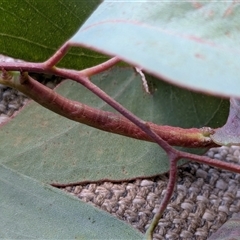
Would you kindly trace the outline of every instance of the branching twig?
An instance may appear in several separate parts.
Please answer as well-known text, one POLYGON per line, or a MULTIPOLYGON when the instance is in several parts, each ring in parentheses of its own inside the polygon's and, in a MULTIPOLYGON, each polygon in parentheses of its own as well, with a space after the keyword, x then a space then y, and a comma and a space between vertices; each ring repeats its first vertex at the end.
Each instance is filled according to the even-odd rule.
MULTIPOLYGON (((106 131, 145 141, 154 141, 151 137, 130 121, 127 118, 117 114, 90 107, 84 104, 65 98, 31 78, 23 84, 17 78, 11 79, 5 79, 4 77, 0 78, 0 83, 17 89, 25 94, 43 106, 56 113, 75 121, 106 131)), ((165 141, 166 141, 171 145, 189 147, 207 147, 216 146, 211 140, 205 130, 195 128, 189 129, 183 129, 178 127, 162 126, 149 122, 147 123, 149 128, 150 128, 165 141)), ((89 89, 94 92, 97 88, 97 86, 91 83, 88 78, 82 75, 77 71, 55 68, 47 68, 46 72, 60 76, 65 78, 69 78, 86 85, 90 84, 89 89)), ((29 67, 26 63, 11 63, 13 70, 25 71, 44 72, 44 65, 39 63, 31 63, 29 67)), ((7 70, 11 69, 10 63, 0 63, 3 68, 7 70)), ((112 101, 112 97, 108 97, 108 101, 112 101)), ((105 93, 101 90, 101 94, 105 93)))
POLYGON ((90 68, 89 68, 79 71, 80 74, 90 77, 90 76, 95 75, 104 71, 107 69, 111 68, 112 67, 118 63, 119 61, 120 63, 120 59, 116 57, 114 57, 109 60, 105 62, 90 68))
POLYGON ((211 146, 212 142, 209 136, 212 132, 212 129, 208 130, 194 129, 187 129, 175 128, 167 126, 159 126, 155 124, 146 122, 136 116, 121 105, 89 80, 88 76, 101 72, 112 66, 118 62, 119 58, 114 58, 104 63, 94 67, 80 71, 62 69, 54 67, 66 53, 70 46, 66 43, 48 60, 43 63, 0 63, 3 74, 0 78, 0 83, 16 88, 32 98, 39 103, 49 109, 70 119, 81 122, 100 129, 135 138, 144 140, 153 141, 163 148, 169 157, 170 161, 170 175, 166 193, 159 210, 156 214, 151 225, 146 234, 149 239, 152 239, 153 232, 167 205, 173 193, 177 174, 177 161, 182 158, 185 158, 195 162, 204 163, 216 167, 235 172, 240 173, 240 166, 205 157, 176 150, 169 144, 176 145, 182 145, 194 147, 201 146, 211 146), (42 73, 49 73, 73 80, 81 84, 107 103, 123 115, 123 117, 116 114, 99 110, 65 98, 59 95, 55 92, 47 88, 30 77, 26 74, 22 74, 19 79, 14 78, 10 78, 6 71, 27 71, 42 73))
POLYGON ((66 43, 59 48, 56 53, 52 56, 46 61, 43 63, 45 66, 45 68, 51 68, 55 66, 67 53, 70 47, 71 47, 67 41, 66 43))

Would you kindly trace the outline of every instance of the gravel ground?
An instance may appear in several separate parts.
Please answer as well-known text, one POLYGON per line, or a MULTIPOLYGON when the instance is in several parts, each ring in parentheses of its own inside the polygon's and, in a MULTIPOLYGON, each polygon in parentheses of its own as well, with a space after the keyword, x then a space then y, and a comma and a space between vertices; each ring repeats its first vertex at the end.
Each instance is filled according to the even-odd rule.
MULTIPOLYGON (((191 240, 198 239, 205 240, 235 213, 239 212, 240 208, 240 175, 210 167, 209 166, 195 163, 190 163, 180 167, 175 192, 168 207, 159 223, 154 235, 154 239, 187 239, 191 240)), ((63 190, 71 194, 76 196, 80 199, 96 206, 127 222, 142 232, 145 232, 161 202, 164 195, 168 179, 167 173, 156 178, 139 180, 118 184, 109 182, 105 182, 100 184, 87 184, 64 188, 63 190)), ((19 108, 25 104, 28 100, 24 95, 13 89, 0 85, 0 123, 12 116, 19 108)), ((235 163, 239 163, 240 159, 240 148, 234 146, 229 148, 225 147, 211 149, 207 154, 208 156, 235 163)), ((51 88, 55 85, 47 80, 46 84, 51 88)), ((56 79, 55 84, 61 80, 56 79)))

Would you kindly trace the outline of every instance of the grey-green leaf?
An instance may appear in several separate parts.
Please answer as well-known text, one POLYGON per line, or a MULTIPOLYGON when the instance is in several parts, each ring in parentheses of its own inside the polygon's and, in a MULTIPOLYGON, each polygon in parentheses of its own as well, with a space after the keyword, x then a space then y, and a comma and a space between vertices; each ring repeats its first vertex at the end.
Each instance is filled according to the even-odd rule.
POLYGON ((216 130, 214 134, 210 136, 215 143, 221 145, 225 145, 229 146, 234 145, 240 145, 240 100, 235 98, 231 98, 230 103, 230 107, 229 116, 225 125, 222 127, 216 130))
POLYGON ((238 240, 240 235, 240 227, 239 229, 240 223, 240 215, 239 213, 235 213, 231 219, 230 219, 219 228, 216 232, 212 234, 208 240, 238 240))
POLYGON ((107 213, 100 210, 92 206, 82 202, 75 198, 59 190, 36 181, 33 179, 17 173, 5 167, 0 164, 0 227, 0 238, 3 239, 105 239, 143 239, 143 235, 139 232, 128 225, 107 213))
POLYGON ((127 2, 121 1, 104 1, 80 29, 69 41, 72 44, 86 47, 104 53, 115 56, 115 55, 128 62, 141 67, 152 74, 173 84, 216 95, 231 96, 240 96, 239 65, 240 59, 239 44, 240 34, 239 30, 240 6, 236 1, 223 1, 219 2, 213 1, 174 1, 158 1, 150 2, 146 1, 142 2, 136 1, 127 2))
MULTIPOLYGON (((69 120, 47 110, 32 101, 9 123, 0 129, 0 141, 1 163, 24 174, 48 183, 56 182, 61 183, 66 183, 84 181, 91 181, 103 179, 123 180, 143 176, 152 176, 168 171, 168 158, 162 149, 155 144, 128 138, 101 131, 69 120)), ((141 76, 132 69, 117 67, 93 77, 92 81, 135 114, 145 120, 164 125, 180 126, 185 128, 209 126, 214 127, 221 126, 226 120, 228 112, 228 101, 183 90, 167 84, 147 75, 149 87, 153 93, 149 95, 143 90, 141 76)), ((57 92, 64 96, 104 110, 113 111, 109 106, 79 84, 72 81, 66 81, 57 88, 57 92)), ((202 153, 206 150, 202 149, 197 152, 202 153)))

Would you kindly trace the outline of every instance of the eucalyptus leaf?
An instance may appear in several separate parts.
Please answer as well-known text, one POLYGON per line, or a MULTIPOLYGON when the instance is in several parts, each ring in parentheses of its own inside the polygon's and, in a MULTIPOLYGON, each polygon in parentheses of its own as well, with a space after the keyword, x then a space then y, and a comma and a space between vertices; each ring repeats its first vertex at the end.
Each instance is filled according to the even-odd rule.
POLYGON ((140 1, 134 0, 130 2, 122 1, 104 1, 79 30, 69 41, 70 44, 81 46, 107 54, 121 58, 127 62, 138 66, 164 80, 182 87, 189 88, 199 91, 217 95, 227 96, 240 96, 239 65, 240 60, 239 47, 240 34, 239 30, 240 6, 236 1, 203 1, 199 2, 191 1, 140 1))
POLYGON ((221 145, 225 145, 229 146, 234 145, 240 145, 240 100, 235 98, 231 98, 230 103, 230 109, 228 118, 226 124, 222 127, 216 130, 214 134, 210 136, 215 143, 221 145))
MULTIPOLYGON (((62 183, 67 183, 85 181, 94 181, 104 179, 121 180, 134 178, 142 176, 146 177, 160 174, 169 171, 168 158, 163 150, 156 144, 128 138, 104 132, 64 118, 42 107, 36 103, 31 102, 12 120, 0 129, 0 141, 1 163, 24 174, 45 182, 51 183, 55 182, 62 183)), ((208 126, 212 127, 221 126, 226 120, 228 112, 228 101, 179 89, 147 75, 149 88, 152 94, 147 94, 143 88, 141 76, 131 68, 116 67, 93 77, 92 81, 123 105, 142 119, 162 125, 169 125, 187 128, 208 126)), ((104 110, 113 111, 109 106, 79 84, 72 81, 66 81, 57 88, 58 93, 69 98, 104 110)), ((203 153, 206 149, 182 149, 191 152, 203 153)))
POLYGON ((240 215, 239 213, 235 213, 231 219, 230 219, 225 223, 214 233, 207 239, 210 240, 238 240, 240 235, 240 227, 239 229, 240 223, 240 215))
MULTIPOLYGON (((94 0, 80 1, 70 0, 66 1, 62 0, 47 1, 39 0, 26 0, 22 1, 16 0, 0 0, 0 15, 1 23, 0 36, 1 54, 24 60, 37 62, 47 60, 66 40, 72 36, 99 4, 101 0, 94 0)), ((69 52, 69 53, 59 65, 72 68, 85 68, 99 63, 106 60, 106 56, 84 49, 76 48, 69 52)))
POLYGON ((128 225, 107 213, 83 202, 72 196, 50 186, 38 182, 31 178, 25 176, 5 167, 0 164, 0 212, 0 238, 3 239, 105 239, 143 239, 143 235, 139 232, 128 225))

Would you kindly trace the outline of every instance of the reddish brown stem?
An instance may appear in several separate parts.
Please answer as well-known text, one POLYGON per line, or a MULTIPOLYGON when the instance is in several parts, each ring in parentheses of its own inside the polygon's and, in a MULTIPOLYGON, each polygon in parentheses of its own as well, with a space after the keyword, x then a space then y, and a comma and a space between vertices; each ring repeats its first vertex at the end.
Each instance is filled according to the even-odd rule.
MULTIPOLYGON (((24 87, 25 85, 25 90, 27 89, 27 93, 31 93, 31 98, 38 100, 38 102, 44 106, 48 105, 49 109, 62 115, 66 115, 68 118, 72 117, 76 114, 79 118, 81 122, 92 126, 96 125, 97 129, 100 126, 109 130, 112 127, 109 127, 109 122, 117 123, 117 130, 120 129, 119 134, 122 134, 122 130, 127 130, 127 133, 130 129, 122 128, 121 127, 123 124, 118 120, 125 119, 117 115, 113 115, 109 112, 105 112, 103 114, 98 110, 97 114, 90 108, 90 111, 87 111, 90 107, 86 108, 86 105, 81 104, 79 108, 74 108, 78 102, 67 100, 62 97, 55 92, 50 90, 45 87, 43 88, 41 84, 36 82, 35 80, 28 76, 22 75, 23 79, 19 78, 19 88, 24 87)), ((170 151, 172 147, 151 129, 149 124, 139 118, 126 109, 90 81, 87 77, 69 73, 68 75, 70 78, 79 82, 101 98, 111 106, 124 115, 124 116, 138 127, 136 132, 133 132, 133 136, 137 136, 139 131, 145 132, 148 136, 166 151, 170 151)), ((25 92, 22 88, 22 92, 26 93, 25 92)))
POLYGON ((91 77, 89 76, 95 75, 104 71, 107 69, 111 68, 112 67, 118 63, 119 61, 120 63, 120 59, 116 57, 114 57, 109 60, 105 62, 90 68, 85 69, 80 71, 79 73, 86 76, 91 77))
MULTIPOLYGON (((149 141, 153 141, 152 138, 133 123, 126 118, 118 114, 97 109, 90 107, 79 102, 73 101, 65 98, 31 78, 30 78, 22 83, 17 78, 15 81, 7 80, 5 82, 1 81, 0 82, 11 87, 15 88, 24 93, 43 106, 65 117, 102 130, 122 135, 141 140, 149 141)), ((201 129, 184 129, 176 127, 166 126, 161 126, 149 122, 147 127, 155 131, 157 135, 161 137, 171 145, 190 147, 209 147, 213 145, 209 138, 205 137, 202 133, 201 129)), ((55 69, 51 72, 65 77, 70 74, 70 77, 77 79, 82 78, 77 72, 66 73, 66 70, 55 69), (64 74, 60 74, 63 70, 64 74)), ((96 86, 92 87, 96 90, 96 86)), ((90 83, 87 79, 86 81, 90 83)))
POLYGON ((145 235, 146 235, 147 240, 151 240, 152 239, 154 230, 158 224, 159 220, 161 219, 162 215, 166 208, 169 202, 174 191, 175 185, 177 178, 177 161, 179 157, 177 155, 171 159, 170 157, 170 164, 169 179, 166 191, 166 193, 161 203, 160 207, 154 217, 145 235))
MULTIPOLYGON (((119 112, 126 118, 134 124, 139 128, 134 134, 134 135, 138 135, 138 133, 141 129, 143 133, 144 132, 154 141, 161 147, 166 151, 170 151, 170 149, 172 149, 170 145, 165 141, 151 128, 151 124, 148 123, 139 118, 129 111, 116 101, 109 96, 97 86, 90 81, 87 77, 83 76, 77 75, 72 71, 67 73, 66 77, 67 76, 71 78, 73 80, 80 83, 92 92, 111 106, 119 112)), ((59 75, 60 70, 63 76, 64 72, 60 69, 55 68, 57 69, 54 69, 55 74, 59 75)), ((206 138, 207 142, 212 141, 208 138, 206 138)), ((204 138, 203 134, 202 137, 204 138)))
POLYGON ((59 48, 55 54, 42 64, 46 66, 45 68, 50 68, 55 66, 66 54, 71 46, 70 46, 68 42, 65 43, 65 44, 60 47, 62 48, 59 48))
POLYGON ((240 173, 240 165, 235 164, 222 161, 221 161, 217 159, 213 159, 205 156, 201 156, 185 152, 183 152, 179 151, 179 155, 181 158, 185 158, 190 160, 191 161, 200 163, 209 165, 215 167, 225 170, 237 173, 240 173))
POLYGON ((154 230, 158 224, 159 220, 161 219, 162 215, 170 201, 171 197, 173 193, 177 177, 177 161, 181 159, 182 158, 188 159, 192 161, 197 162, 204 164, 208 164, 208 165, 237 173, 240 173, 240 166, 235 164, 224 162, 216 159, 212 159, 208 157, 204 156, 200 156, 172 149, 170 152, 167 152, 169 156, 170 162, 169 181, 167 186, 166 193, 162 201, 159 209, 155 215, 145 235, 148 240, 152 240, 154 230))

